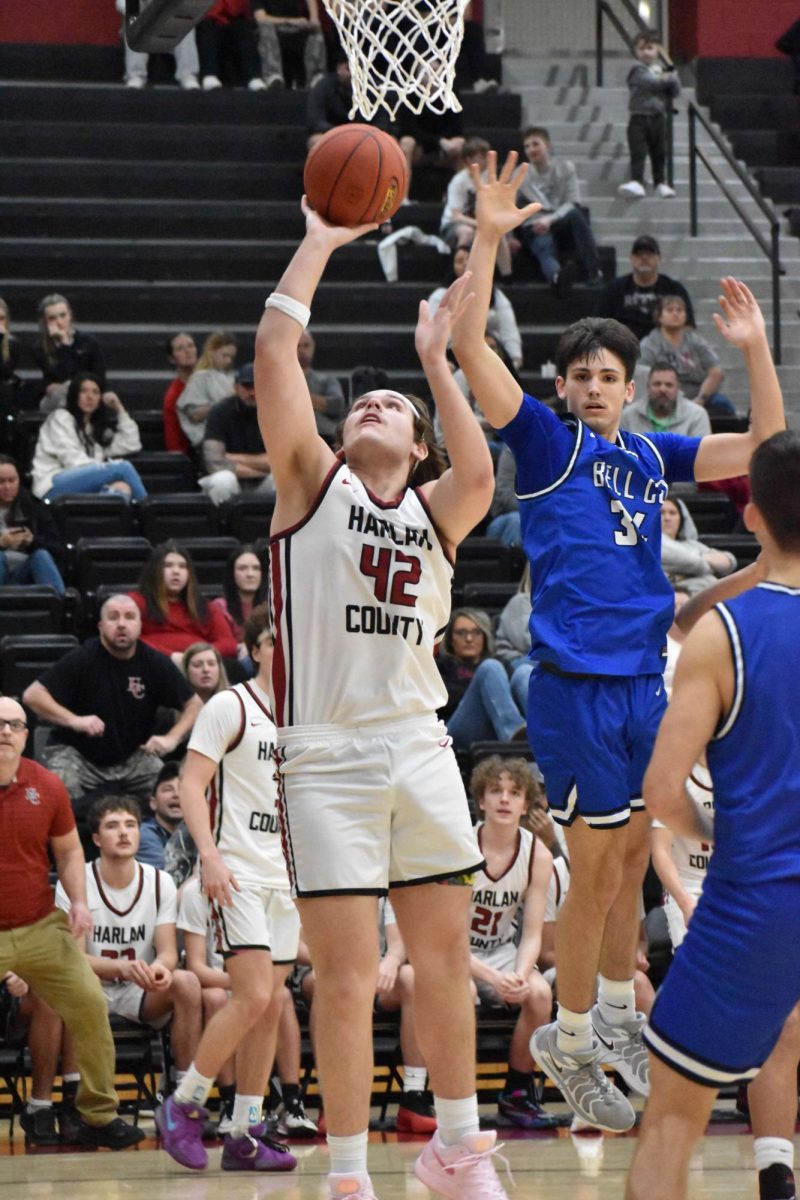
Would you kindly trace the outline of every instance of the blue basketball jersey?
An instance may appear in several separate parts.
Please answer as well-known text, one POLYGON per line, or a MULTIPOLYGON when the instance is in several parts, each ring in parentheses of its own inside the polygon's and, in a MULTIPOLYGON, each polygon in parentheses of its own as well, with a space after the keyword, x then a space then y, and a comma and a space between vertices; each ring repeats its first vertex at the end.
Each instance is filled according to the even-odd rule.
POLYGON ((572 416, 563 420, 538 401, 525 394, 518 414, 498 434, 510 446, 515 458, 523 545, 531 565, 531 657, 566 672, 631 676, 662 673, 667 633, 674 616, 674 592, 661 567, 661 506, 671 481, 692 480, 699 439, 666 432, 646 436, 621 432, 613 445, 572 416))
POLYGON ((708 877, 741 883, 800 876, 800 591, 767 581, 738 597, 717 606, 729 637, 734 667, 735 687, 732 705, 708 747, 708 764, 713 780, 715 800, 715 839, 708 877))

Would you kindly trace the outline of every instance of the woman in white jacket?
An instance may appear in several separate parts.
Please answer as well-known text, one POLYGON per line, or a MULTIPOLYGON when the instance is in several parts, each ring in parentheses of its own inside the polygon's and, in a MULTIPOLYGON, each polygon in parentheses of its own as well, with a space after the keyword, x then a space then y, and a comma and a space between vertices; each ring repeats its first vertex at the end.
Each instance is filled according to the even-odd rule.
POLYGON ((737 561, 732 552, 711 548, 699 540, 696 526, 684 501, 676 497, 663 501, 661 514, 662 523, 661 563, 663 570, 674 587, 693 595, 711 585, 718 578, 724 577, 736 569, 737 561))
POLYGON ((141 441, 137 424, 127 413, 118 397, 113 393, 103 393, 100 379, 92 374, 80 373, 70 382, 65 406, 51 413, 40 429, 32 465, 32 491, 37 498, 49 500, 64 494, 96 493, 113 491, 138 501, 148 495, 139 475, 132 463, 113 457, 131 454, 141 449, 141 441))

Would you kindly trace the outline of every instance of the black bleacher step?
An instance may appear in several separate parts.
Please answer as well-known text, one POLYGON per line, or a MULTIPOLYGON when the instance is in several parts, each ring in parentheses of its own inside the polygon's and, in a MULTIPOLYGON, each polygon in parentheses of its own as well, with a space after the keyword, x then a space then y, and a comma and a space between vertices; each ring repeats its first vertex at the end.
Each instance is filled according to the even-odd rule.
POLYGON ((709 107, 712 118, 726 130, 765 130, 792 129, 797 127, 797 111, 794 105, 787 103, 787 95, 771 91, 769 95, 745 94, 715 96, 709 107))

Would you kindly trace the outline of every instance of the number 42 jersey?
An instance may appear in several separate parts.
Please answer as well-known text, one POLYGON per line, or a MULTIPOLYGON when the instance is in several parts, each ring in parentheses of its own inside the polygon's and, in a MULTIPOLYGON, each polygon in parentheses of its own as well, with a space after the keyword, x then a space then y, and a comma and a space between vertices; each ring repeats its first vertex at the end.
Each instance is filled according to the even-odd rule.
POLYGON ((452 564, 440 541, 422 493, 409 487, 393 501, 379 501, 345 464, 335 464, 311 509, 299 523, 271 537, 271 599, 275 639, 272 678, 275 719, 279 728, 324 725, 351 726, 434 712, 446 702, 446 692, 432 653, 449 619, 452 564))

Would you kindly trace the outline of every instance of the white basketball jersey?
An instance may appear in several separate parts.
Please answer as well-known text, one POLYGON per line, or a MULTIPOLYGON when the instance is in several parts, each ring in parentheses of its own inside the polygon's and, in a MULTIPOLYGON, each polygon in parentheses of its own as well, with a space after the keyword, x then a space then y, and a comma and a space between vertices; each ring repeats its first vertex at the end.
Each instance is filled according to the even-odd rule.
POLYGON ((429 511, 420 493, 409 488, 395 501, 384 503, 373 496, 346 464, 336 465, 330 472, 311 511, 299 524, 271 538, 271 597, 275 643, 272 671, 274 710, 279 728, 315 725, 349 726, 432 712, 445 705, 447 694, 432 655, 449 619, 452 564, 441 545, 429 511))
MULTIPOLYGON (((473 885, 470 918, 470 944, 472 953, 481 956, 503 945, 514 941, 517 913, 524 900, 531 879, 536 841, 528 830, 519 828, 514 856, 502 875, 494 879, 485 868, 475 873, 473 885)), ((478 840, 481 844, 483 825, 477 828, 478 840)))
MULTIPOLYGON (((99 859, 86 865, 86 881, 87 901, 93 924, 91 932, 86 935, 86 953, 96 957, 137 960, 152 964, 156 956, 154 940, 156 925, 176 923, 176 889, 171 877, 164 871, 136 861, 133 883, 123 889, 112 889, 101 879, 99 859)), ((56 902, 64 911, 69 911, 70 903, 59 883, 56 894, 56 902)))
POLYGON ((289 882, 282 850, 275 775, 275 725, 266 695, 252 679, 217 694, 208 701, 196 720, 188 746, 219 764, 208 793, 211 826, 217 846, 226 864, 239 880, 271 888, 288 890, 289 882))
MULTIPOLYGON (((682 884, 693 895, 700 895, 706 876, 713 848, 711 844, 673 835, 671 855, 682 884)), ((693 769, 692 774, 686 785, 687 791, 697 808, 713 812, 714 804, 711 776, 707 768, 698 763, 693 769)), ((654 822, 654 826, 663 827, 659 822, 654 822)))

